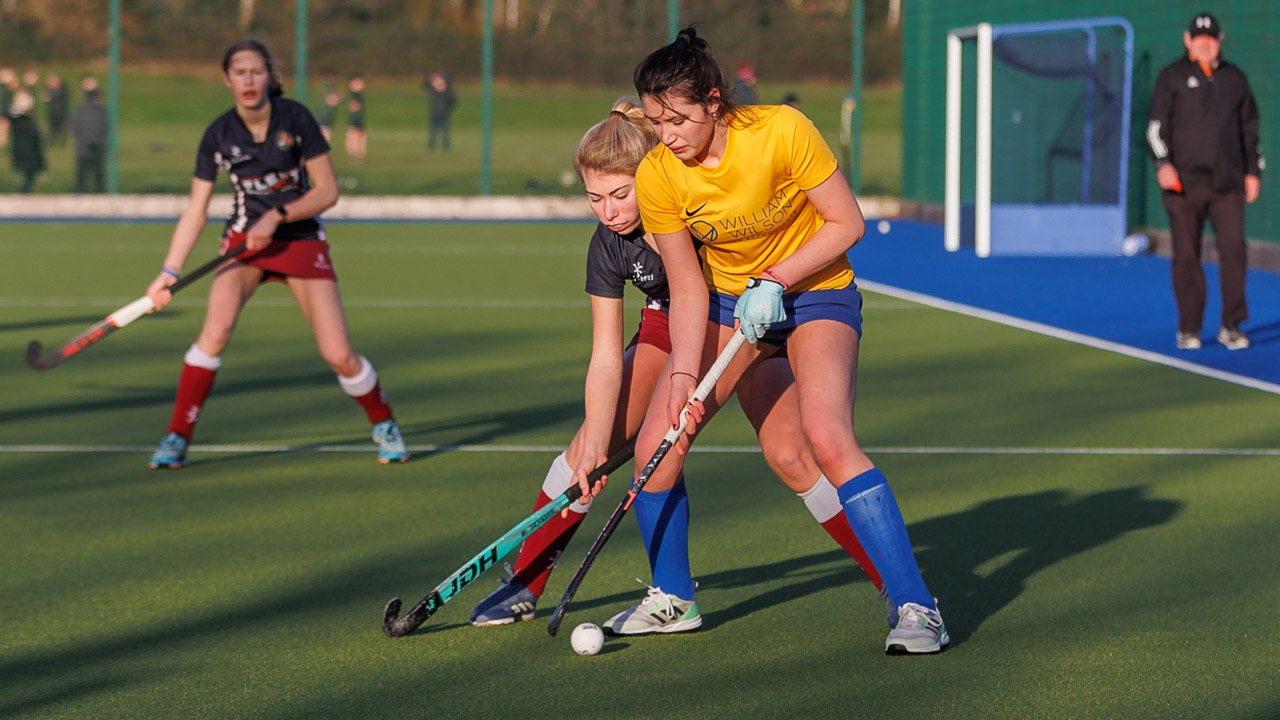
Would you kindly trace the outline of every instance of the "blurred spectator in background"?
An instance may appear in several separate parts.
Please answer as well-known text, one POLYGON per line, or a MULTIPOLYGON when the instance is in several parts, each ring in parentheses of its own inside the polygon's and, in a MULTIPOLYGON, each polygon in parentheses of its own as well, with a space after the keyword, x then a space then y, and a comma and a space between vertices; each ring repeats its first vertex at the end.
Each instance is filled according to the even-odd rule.
POLYGON ((315 115, 317 122, 326 141, 331 141, 333 128, 337 115, 337 109, 341 101, 341 96, 338 92, 334 80, 334 75, 332 71, 327 69, 321 74, 322 103, 315 115))
POLYGON ((9 123, 9 148, 13 170, 21 177, 19 192, 28 194, 32 191, 37 177, 46 167, 40 132, 33 117, 35 103, 34 96, 25 88, 19 88, 13 95, 12 104, 8 107, 9 123))
POLYGON ((75 177, 74 192, 79 193, 100 193, 104 191, 104 171, 106 151, 108 120, 106 109, 101 105, 100 91, 95 88, 85 92, 85 99, 72 115, 70 125, 75 147, 75 177))
POLYGON ((798 95, 793 92, 788 92, 782 99, 781 104, 799 109, 800 103, 798 95))
POLYGON ((68 99, 66 89, 59 75, 51 72, 46 78, 45 102, 47 133, 50 146, 62 147, 65 143, 67 131, 68 109, 68 99))
POLYGON ((1150 102, 1147 138, 1156 166, 1157 180, 1168 216, 1172 247, 1172 282, 1178 310, 1177 348, 1198 351, 1206 301, 1206 281, 1201 263, 1203 230, 1206 218, 1213 224, 1218 254, 1222 305, 1217 340, 1229 350, 1247 349, 1251 343, 1239 326, 1248 319, 1245 291, 1247 255, 1244 231, 1245 204, 1255 202, 1260 192, 1260 175, 1265 164, 1259 145, 1259 111, 1244 71, 1221 57, 1222 30, 1214 15, 1197 13, 1184 33, 1185 54, 1162 69, 1156 80, 1150 102))
POLYGON ((446 73, 438 71, 431 74, 423 83, 429 99, 429 131, 427 148, 434 151, 439 135, 442 149, 446 151, 450 149, 450 117, 456 103, 456 98, 450 79, 446 73))
POLYGON ((0 150, 7 146, 9 138, 9 124, 8 109, 13 101, 14 93, 19 87, 17 74, 11 66, 0 67, 0 150))
POLYGON ((737 80, 733 90, 732 103, 736 106, 754 105, 759 104, 759 97, 756 85, 756 78, 753 66, 743 61, 739 61, 737 67, 737 80))
POLYGON ((365 120, 364 92, 365 84, 361 75, 352 75, 348 85, 347 118, 348 124, 345 137, 345 147, 348 157, 358 164, 364 161, 367 153, 367 134, 365 120))
POLYGON ((22 81, 22 86, 31 93, 34 101, 39 83, 39 73, 34 67, 29 67, 23 72, 22 81))

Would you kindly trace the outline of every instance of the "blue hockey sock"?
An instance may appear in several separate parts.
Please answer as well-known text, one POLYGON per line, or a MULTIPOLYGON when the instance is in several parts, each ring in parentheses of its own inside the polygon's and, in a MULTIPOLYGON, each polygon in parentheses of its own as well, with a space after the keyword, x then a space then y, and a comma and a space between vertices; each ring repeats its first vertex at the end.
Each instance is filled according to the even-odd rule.
POLYGON ((882 472, 876 467, 855 477, 837 490, 846 515, 859 540, 875 565, 894 604, 899 606, 910 602, 935 610, 937 605, 922 579, 898 505, 882 472))
POLYGON ((672 595, 688 600, 694 598, 694 585, 691 575, 688 554, 689 509, 686 489, 682 480, 669 490, 658 492, 639 492, 633 506, 651 567, 653 585, 672 595))

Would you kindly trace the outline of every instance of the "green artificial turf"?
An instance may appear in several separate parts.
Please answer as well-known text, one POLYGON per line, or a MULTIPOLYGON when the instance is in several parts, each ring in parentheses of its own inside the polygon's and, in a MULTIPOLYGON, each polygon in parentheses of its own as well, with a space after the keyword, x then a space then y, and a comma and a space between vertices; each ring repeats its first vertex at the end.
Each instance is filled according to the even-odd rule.
MULTIPOLYGON (((198 332, 207 282, 188 289, 163 313, 141 319, 52 371, 35 372, 21 359, 28 340, 55 346, 142 292, 163 256, 170 227, 158 224, 0 224, 0 652, 0 718, 656 718, 1272 718, 1280 714, 1274 540, 1280 517, 1280 404, 1272 395, 868 292, 858 392, 858 438, 892 482, 930 589, 939 598, 953 645, 938 657, 885 657, 883 612, 873 588, 754 453, 752 432, 735 405, 725 409, 701 438, 687 465, 692 510, 691 555, 705 627, 683 636, 608 639, 600 656, 582 659, 569 649, 568 630, 581 621, 599 622, 641 598, 648 570, 633 520, 625 520, 583 585, 557 638, 547 637, 544 620, 618 497, 626 473, 616 476, 554 573, 535 622, 484 630, 466 625, 471 606, 494 587, 502 569, 484 576, 409 638, 388 640, 378 627, 383 603, 396 594, 410 604, 530 511, 547 465, 580 423, 583 377, 590 345, 589 308, 581 287, 589 224, 389 225, 331 223, 330 233, 355 346, 374 361, 410 445, 429 447, 403 466, 378 466, 363 417, 318 357, 309 330, 283 287, 265 286, 246 310, 201 422, 188 469, 150 472, 146 457, 165 429, 182 354, 198 332), (1169 449, 1169 454, 1080 454, 1076 449, 1169 449), (1263 450, 1271 454, 1188 454, 1187 450, 1263 450)), ((215 251, 211 227, 189 266, 215 251)))

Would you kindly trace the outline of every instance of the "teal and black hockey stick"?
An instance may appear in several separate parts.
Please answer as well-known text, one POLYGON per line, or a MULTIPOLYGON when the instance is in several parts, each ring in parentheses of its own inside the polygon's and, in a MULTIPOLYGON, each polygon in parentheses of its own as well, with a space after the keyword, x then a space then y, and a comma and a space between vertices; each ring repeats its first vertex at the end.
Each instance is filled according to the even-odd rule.
MULTIPOLYGON (((548 623, 547 632, 552 636, 556 635, 572 600, 597 556, 654 472, 685 430, 688 418, 686 410, 681 415, 678 427, 669 429, 651 458, 636 476, 627 494, 616 508, 595 540, 572 578, 548 623)), ((691 400, 703 401, 708 396, 746 339, 740 329, 732 337, 696 388, 691 400)))
MULTIPOLYGON (((471 559, 442 582, 407 613, 403 617, 399 616, 402 603, 400 598, 393 598, 386 604, 382 619, 382 627, 385 634, 390 638, 402 637, 412 633, 445 604, 485 572, 498 564, 499 560, 521 545, 525 539, 562 510, 580 498, 582 494, 581 487, 575 482, 563 493, 551 502, 537 510, 471 559)), ((633 456, 635 442, 634 438, 589 474, 588 481, 593 485, 603 477, 617 469, 633 456)))

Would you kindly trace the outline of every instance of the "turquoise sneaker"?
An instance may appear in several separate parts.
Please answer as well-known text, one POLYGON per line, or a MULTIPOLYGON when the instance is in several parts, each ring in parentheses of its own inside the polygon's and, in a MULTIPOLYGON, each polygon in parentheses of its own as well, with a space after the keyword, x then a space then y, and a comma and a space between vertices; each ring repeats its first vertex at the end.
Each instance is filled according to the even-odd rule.
POLYGON ((640 603, 610 618, 603 627, 606 631, 616 635, 633 635, 655 633, 671 633, 691 631, 701 627, 702 619, 696 601, 683 599, 646 584, 649 589, 645 599, 640 603))
POLYGON ((378 423, 373 427, 372 438, 378 446, 378 461, 383 464, 389 464, 393 462, 403 463, 408 460, 409 455, 395 419, 391 418, 378 423))
POLYGON ((889 632, 886 642, 886 654, 894 655, 936 653, 941 651, 949 642, 949 636, 939 612, 915 603, 906 603, 898 607, 898 624, 889 632))
POLYGON ((188 440, 175 433, 169 433, 161 441, 157 449, 152 455, 149 462, 149 468, 154 469, 164 468, 177 469, 187 465, 187 456, 188 440))
POLYGON ((509 624, 533 619, 539 596, 535 595, 512 576, 501 582, 499 587, 476 605, 471 614, 471 623, 476 626, 493 626, 509 624))

